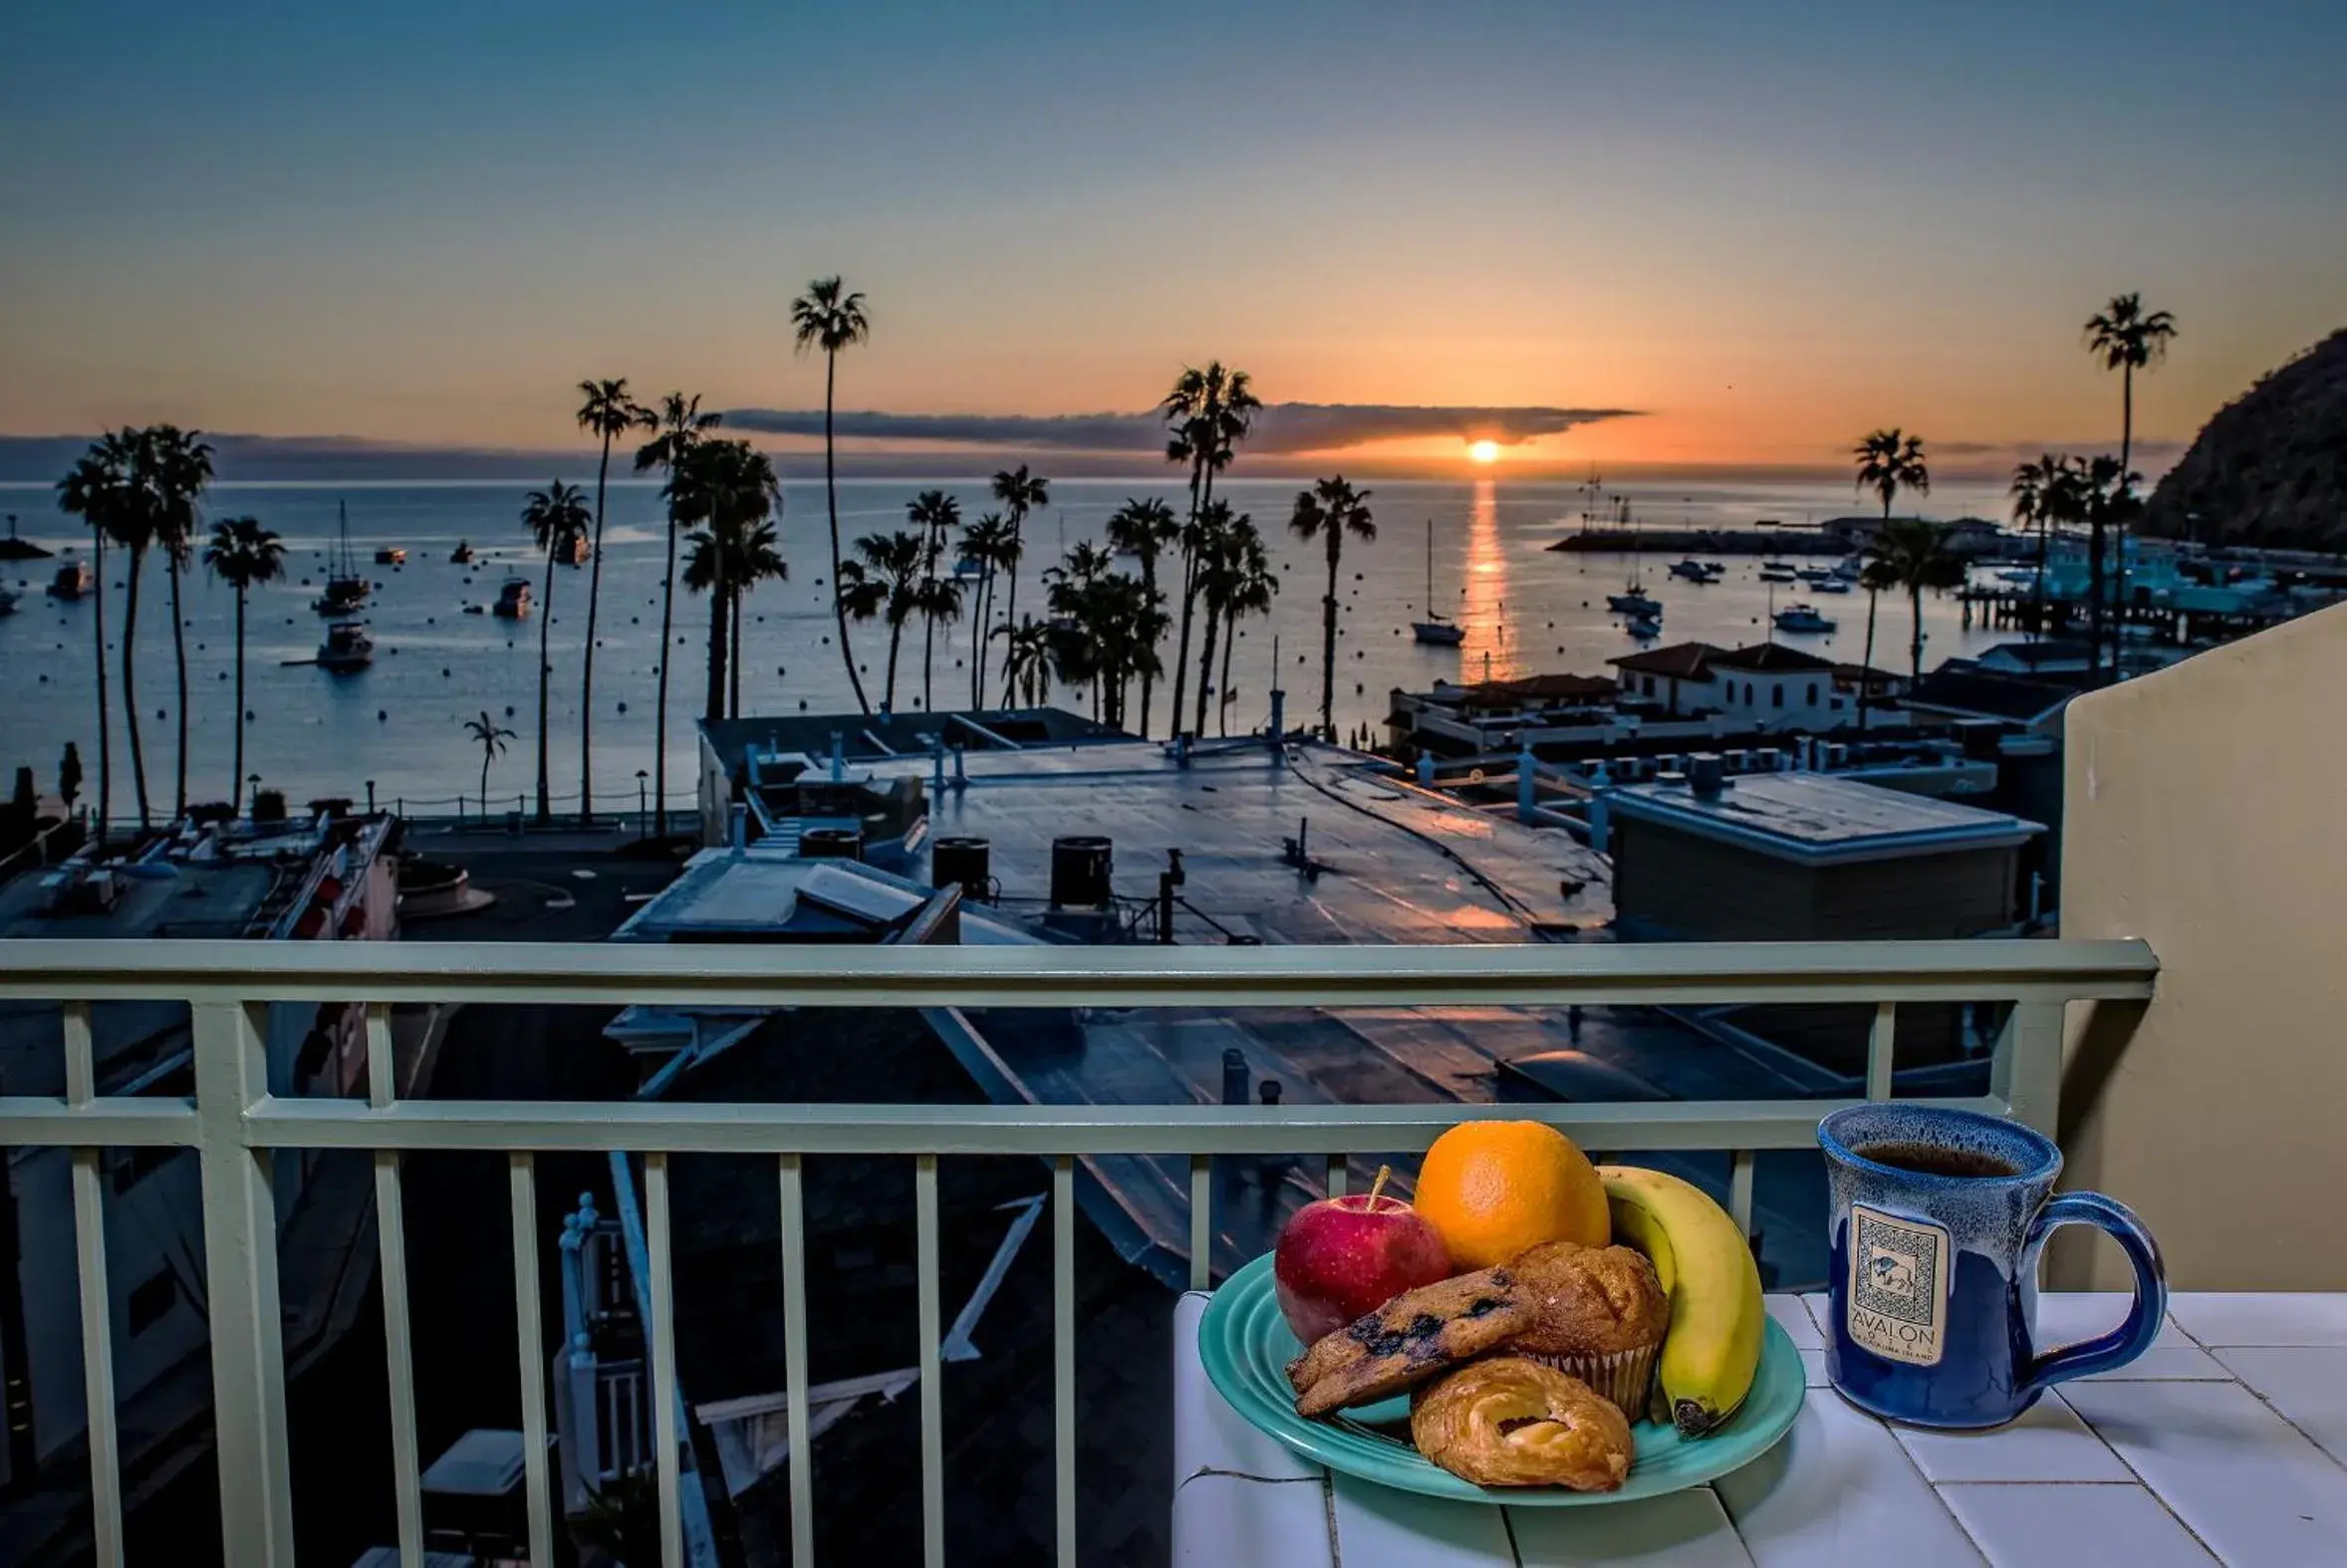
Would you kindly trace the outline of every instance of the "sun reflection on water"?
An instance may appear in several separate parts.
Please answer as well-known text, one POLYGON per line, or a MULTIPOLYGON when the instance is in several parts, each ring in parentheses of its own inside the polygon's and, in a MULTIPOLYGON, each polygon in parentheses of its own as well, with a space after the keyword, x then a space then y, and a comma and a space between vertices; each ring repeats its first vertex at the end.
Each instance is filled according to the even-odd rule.
POLYGON ((1496 481, 1486 478, 1475 482, 1466 535, 1466 553, 1459 619, 1465 631, 1459 677, 1466 680, 1513 678, 1518 672, 1518 645, 1507 604, 1509 581, 1507 561, 1496 517, 1496 481))

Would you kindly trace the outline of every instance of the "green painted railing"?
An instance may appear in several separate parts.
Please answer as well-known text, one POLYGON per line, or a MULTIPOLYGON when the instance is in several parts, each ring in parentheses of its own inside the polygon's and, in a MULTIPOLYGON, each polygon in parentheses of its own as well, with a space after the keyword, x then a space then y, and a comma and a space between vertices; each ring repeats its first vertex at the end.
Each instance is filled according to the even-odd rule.
POLYGON ((398 1539, 403 1563, 420 1568, 423 1550, 399 1170, 406 1151, 491 1150, 508 1155, 531 1561, 554 1561, 533 1157, 547 1151, 626 1151, 644 1156, 658 1493, 667 1568, 682 1565, 667 1162, 676 1153, 773 1157, 781 1225, 793 1562, 811 1564, 813 1503, 807 1448, 804 1156, 851 1153, 911 1156, 916 1196, 924 1561, 943 1562, 936 1162, 943 1155, 1042 1157, 1053 1167, 1058 1561, 1075 1563, 1073 1182, 1079 1158, 1116 1154, 1189 1157, 1192 1282, 1203 1285, 1212 1222, 1209 1161, 1215 1155, 1320 1155, 1336 1191, 1348 1152, 1414 1152, 1465 1116, 1538 1117, 1591 1147, 1732 1151, 1730 1205, 1749 1229, 1754 1150, 1807 1147, 1831 1101, 1524 1105, 1053 1107, 397 1101, 391 1093, 390 1007, 395 1002, 931 1007, 1184 1007, 1796 1003, 1872 1003, 1868 1095, 1890 1094, 1900 1002, 2011 1002, 1992 1057, 1990 1094, 1958 1103, 2054 1128, 2066 1003, 2150 998, 2158 963, 2142 942, 2001 941, 1573 945, 1030 948, 0 941, 0 997, 63 1004, 67 1093, 61 1098, 0 1097, 0 1144, 71 1150, 97 1560, 111 1568, 124 1560, 101 1155, 110 1146, 188 1146, 200 1161, 223 1534, 227 1560, 244 1568, 288 1568, 294 1555, 270 1150, 362 1149, 375 1157, 398 1539), (283 999, 367 1004, 370 1100, 277 1099, 266 1091, 262 1008, 283 999), (132 999, 183 1001, 190 1009, 196 1094, 186 1101, 99 1096, 89 1005, 132 999))

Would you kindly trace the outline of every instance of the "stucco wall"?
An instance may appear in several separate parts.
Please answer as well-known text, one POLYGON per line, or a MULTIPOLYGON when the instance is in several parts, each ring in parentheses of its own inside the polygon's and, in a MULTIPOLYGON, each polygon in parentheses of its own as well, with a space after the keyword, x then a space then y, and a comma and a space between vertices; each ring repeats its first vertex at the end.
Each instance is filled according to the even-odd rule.
MULTIPOLYGON (((2137 1208, 2162 1242, 2176 1287, 2188 1289, 2347 1289, 2347 607, 2335 608, 2071 703, 2067 720, 2062 935, 2080 937, 2142 936, 2162 960, 2157 997, 2147 1008, 2073 1007, 2063 1092, 2069 1185, 2100 1188, 2137 1208)), ((2053 1253, 2050 1283, 2121 1287, 2126 1274, 2114 1247, 2071 1244, 2053 1253)))

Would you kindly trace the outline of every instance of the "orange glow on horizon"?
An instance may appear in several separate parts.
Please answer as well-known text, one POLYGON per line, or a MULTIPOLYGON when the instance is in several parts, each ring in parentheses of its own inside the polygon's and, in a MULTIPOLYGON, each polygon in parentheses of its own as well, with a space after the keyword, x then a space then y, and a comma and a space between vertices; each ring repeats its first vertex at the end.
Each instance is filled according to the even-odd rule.
POLYGON ((1468 444, 1467 454, 1471 461, 1480 465, 1488 465, 1496 462, 1500 454, 1500 447, 1496 441, 1489 439, 1476 439, 1468 444))

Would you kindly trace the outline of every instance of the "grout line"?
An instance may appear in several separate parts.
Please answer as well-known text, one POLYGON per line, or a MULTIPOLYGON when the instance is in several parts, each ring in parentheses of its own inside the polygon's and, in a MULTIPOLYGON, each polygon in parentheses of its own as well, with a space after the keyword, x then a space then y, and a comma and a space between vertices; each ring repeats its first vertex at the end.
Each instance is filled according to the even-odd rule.
POLYGON ((1176 1496, 1190 1481, 1203 1477, 1213 1477, 1237 1479, 1265 1485, 1283 1485, 1309 1482, 1317 1478, 1312 1476, 1290 1477, 1267 1477, 1240 1471, 1222 1469, 1210 1466, 1202 1466, 1177 1482, 1174 1492, 1176 1496))
POLYGON ((1524 1568, 1520 1547, 1516 1539, 1513 1528, 1512 1508, 1502 1505, 1499 1509, 1503 1525, 1503 1529, 1510 1553, 1511 1562, 1518 1568, 1524 1568))
POLYGON ((2073 1408, 2073 1413, 2135 1478, 2135 1483, 2148 1493, 2191 1539, 2219 1564, 2227 1560, 2187 1521, 2161 1492, 2147 1480, 2116 1443, 2110 1441, 2086 1414, 2073 1408))
MULTIPOLYGON (((2240 1387, 2278 1420, 2312 1445, 2318 1455, 2343 1469, 2347 1469, 2347 1460, 2334 1455, 2326 1446, 2258 1390, 2247 1383, 2214 1351, 2209 1352, 2226 1374, 2227 1380, 2240 1387)), ((2228 1349, 2301 1349, 2330 1347, 2224 1347, 2228 1349)))
POLYGON ((1320 1475, 1325 1516, 1332 1568, 1342 1568, 1342 1550, 1333 1491, 1333 1473, 1323 1467, 1320 1475))

